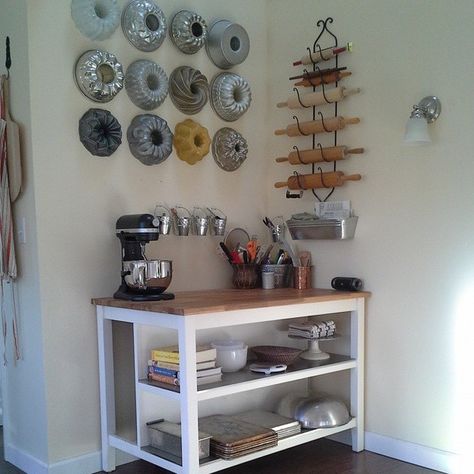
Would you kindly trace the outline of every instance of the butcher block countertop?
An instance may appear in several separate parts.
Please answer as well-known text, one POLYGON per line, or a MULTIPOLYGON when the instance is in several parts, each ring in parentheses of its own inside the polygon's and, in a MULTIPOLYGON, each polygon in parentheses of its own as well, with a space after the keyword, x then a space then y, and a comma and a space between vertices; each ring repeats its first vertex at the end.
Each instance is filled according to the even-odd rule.
POLYGON ((280 306, 303 303, 312 303, 350 299, 354 298, 369 297, 371 293, 361 291, 355 292, 324 289, 313 289, 297 290, 290 287, 270 290, 256 289, 221 289, 194 291, 176 292, 174 300, 136 302, 111 298, 92 298, 92 304, 99 306, 104 306, 179 315, 184 316, 236 310, 280 306))

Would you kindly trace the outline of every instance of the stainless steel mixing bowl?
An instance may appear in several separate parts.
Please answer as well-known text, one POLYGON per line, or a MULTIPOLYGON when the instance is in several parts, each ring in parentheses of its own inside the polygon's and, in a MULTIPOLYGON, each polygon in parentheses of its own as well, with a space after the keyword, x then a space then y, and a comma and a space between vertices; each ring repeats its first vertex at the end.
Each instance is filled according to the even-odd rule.
POLYGON ((337 398, 327 395, 311 396, 312 397, 304 396, 300 393, 292 393, 284 396, 280 401, 277 408, 277 413, 283 416, 289 417, 300 421, 302 427, 308 429, 328 428, 343 425, 349 422, 351 418, 347 408, 345 404, 337 398))
POLYGON ((127 273, 124 278, 128 287, 141 290, 152 289, 156 292, 160 290, 163 292, 167 289, 171 282, 172 276, 172 261, 168 260, 137 260, 135 261, 127 261, 123 262, 123 271, 127 273))
POLYGON ((299 403, 295 410, 294 418, 300 421, 303 428, 317 429, 318 428, 329 428, 343 425, 349 422, 351 417, 345 404, 341 401, 333 397, 325 396, 324 397, 312 398, 307 399, 299 403))

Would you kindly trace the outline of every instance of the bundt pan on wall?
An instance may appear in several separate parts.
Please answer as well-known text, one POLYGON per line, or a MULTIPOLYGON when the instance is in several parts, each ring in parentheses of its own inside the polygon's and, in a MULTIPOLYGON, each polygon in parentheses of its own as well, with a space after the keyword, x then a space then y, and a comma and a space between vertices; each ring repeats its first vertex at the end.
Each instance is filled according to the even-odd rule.
POLYGON ((134 157, 147 166, 159 164, 166 160, 172 151, 173 137, 172 133, 166 121, 158 116, 150 114, 144 114, 134 117, 126 132, 130 150, 134 157))
POLYGON ((224 127, 217 131, 212 140, 212 152, 215 161, 220 168, 226 171, 234 171, 240 167, 247 157, 248 149, 247 142, 240 133, 233 129, 228 127, 224 127))
POLYGON ((186 119, 186 120, 177 124, 175 128, 174 144, 178 157, 189 164, 193 165, 204 158, 209 153, 211 140, 207 129, 191 119, 186 119))
POLYGON ((252 99, 250 87, 247 81, 237 74, 228 72, 223 72, 214 77, 211 83, 210 89, 211 97, 211 104, 216 113, 224 120, 229 122, 237 120, 241 116, 248 110, 252 99))
POLYGON ((142 51, 146 52, 150 52, 155 50, 161 46, 166 36, 167 28, 167 20, 162 10, 152 0, 133 0, 124 8, 121 22, 124 35, 133 46, 142 51))
POLYGON ((110 37, 120 23, 120 8, 116 0, 72 0, 71 5, 71 15, 74 22, 79 31, 86 37, 92 40, 103 40, 110 37))
POLYGON ((198 113, 204 107, 208 100, 209 89, 208 80, 200 71, 188 66, 180 66, 173 71, 170 76, 170 97, 175 106, 182 112, 186 114, 191 115, 198 113))
POLYGON ((79 121, 79 133, 80 141, 89 152, 93 155, 102 157, 111 156, 120 145, 122 141, 122 134, 121 125, 113 115, 107 110, 92 108, 83 115, 79 121))
POLYGON ((162 67, 152 61, 142 59, 134 62, 128 67, 125 76, 125 88, 130 99, 135 105, 145 110, 151 110, 156 108, 163 103, 168 93, 168 78, 162 67))
POLYGON ((205 20, 198 14, 188 10, 182 10, 174 15, 170 25, 170 36, 172 41, 179 50, 186 54, 194 54, 197 52, 204 46, 207 39, 208 29, 205 20))
POLYGON ((246 30, 240 25, 224 19, 214 21, 209 28, 206 44, 206 51, 208 56, 215 65, 222 69, 229 69, 241 63, 247 58, 250 47, 250 41, 246 30))
POLYGON ((119 93, 123 87, 124 76, 122 66, 113 53, 100 50, 90 50, 83 53, 76 62, 74 73, 74 77, 79 90, 88 98, 96 102, 106 103, 113 99, 119 93))

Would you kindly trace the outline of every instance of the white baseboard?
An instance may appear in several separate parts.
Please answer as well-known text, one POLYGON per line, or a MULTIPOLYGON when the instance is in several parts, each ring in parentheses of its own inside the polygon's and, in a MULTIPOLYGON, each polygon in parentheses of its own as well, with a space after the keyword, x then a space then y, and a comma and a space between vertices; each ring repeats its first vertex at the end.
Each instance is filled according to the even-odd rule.
MULTIPOLYGON (((69 459, 48 465, 24 452, 17 449, 9 445, 5 445, 5 460, 19 468, 27 474, 91 474, 102 470, 101 459, 101 453, 100 451, 69 459)), ((136 460, 137 458, 121 451, 116 450, 116 462, 117 466, 131 462, 136 460)))
MULTIPOLYGON (((436 470, 445 473, 462 472, 457 469, 457 456, 451 452, 443 451, 428 447, 369 432, 365 432, 365 450, 427 468, 436 470)), ((345 431, 330 437, 332 440, 346 444, 351 446, 351 435, 350 431, 345 431)))
POLYGON ((32 473, 39 474, 48 474, 48 467, 46 464, 30 455, 7 443, 4 447, 5 460, 24 472, 28 474, 32 473))
POLYGON ((384 436, 375 433, 365 432, 365 449, 372 452, 414 464, 446 473, 452 473, 456 471, 456 466, 457 456, 453 453, 432 448, 384 436))

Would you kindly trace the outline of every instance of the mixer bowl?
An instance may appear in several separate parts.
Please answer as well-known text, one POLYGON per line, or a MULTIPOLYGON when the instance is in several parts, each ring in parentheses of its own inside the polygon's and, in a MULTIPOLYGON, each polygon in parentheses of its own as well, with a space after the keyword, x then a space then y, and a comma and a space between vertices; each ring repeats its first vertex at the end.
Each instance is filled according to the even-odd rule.
POLYGON ((137 260, 135 261, 127 261, 123 262, 123 271, 125 274, 124 278, 125 282, 129 288, 137 290, 143 290, 152 289, 154 293, 164 292, 167 289, 171 282, 172 276, 172 260, 137 260))

